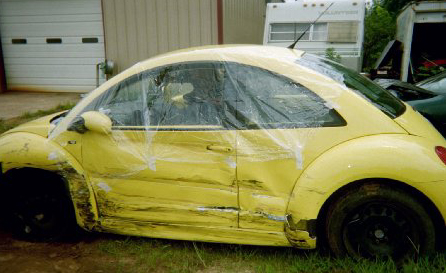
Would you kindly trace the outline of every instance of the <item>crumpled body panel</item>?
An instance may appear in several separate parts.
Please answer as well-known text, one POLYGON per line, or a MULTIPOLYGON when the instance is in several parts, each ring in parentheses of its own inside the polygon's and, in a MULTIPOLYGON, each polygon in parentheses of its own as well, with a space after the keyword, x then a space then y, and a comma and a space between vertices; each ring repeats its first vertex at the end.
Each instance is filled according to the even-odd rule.
MULTIPOLYGON (((79 214, 80 222, 93 222, 96 229, 119 233, 169 238, 274 245, 292 245, 304 248, 315 248, 315 239, 312 227, 323 202, 338 188, 330 188, 330 177, 311 185, 308 169, 328 172, 336 177, 335 163, 314 166, 325 153, 353 140, 382 134, 407 135, 407 131, 392 119, 412 111, 394 97, 362 78, 331 62, 290 49, 249 46, 230 46, 186 50, 160 56, 138 64, 113 78, 91 93, 52 128, 46 143, 51 143, 79 165, 77 175, 65 175, 71 186, 74 202, 91 204, 92 217, 79 214), (76 201, 77 193, 88 189, 90 196, 82 201, 76 201)), ((354 179, 373 178, 374 173, 357 172, 354 179)), ((6 169, 20 167, 18 162, 15 166, 5 164, 6 169)))

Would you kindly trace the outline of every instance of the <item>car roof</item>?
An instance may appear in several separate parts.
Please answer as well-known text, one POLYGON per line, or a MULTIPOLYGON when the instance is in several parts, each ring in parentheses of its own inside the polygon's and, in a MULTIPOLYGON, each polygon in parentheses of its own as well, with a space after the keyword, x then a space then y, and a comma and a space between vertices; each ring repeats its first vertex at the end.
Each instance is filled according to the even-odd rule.
POLYGON ((250 63, 254 64, 260 60, 272 62, 295 61, 295 59, 300 58, 304 53, 304 51, 280 47, 257 45, 209 45, 211 46, 191 47, 193 48, 182 49, 159 55, 135 64, 135 66, 141 66, 144 70, 159 65, 180 62, 207 60, 224 61, 232 61, 244 63, 250 63))

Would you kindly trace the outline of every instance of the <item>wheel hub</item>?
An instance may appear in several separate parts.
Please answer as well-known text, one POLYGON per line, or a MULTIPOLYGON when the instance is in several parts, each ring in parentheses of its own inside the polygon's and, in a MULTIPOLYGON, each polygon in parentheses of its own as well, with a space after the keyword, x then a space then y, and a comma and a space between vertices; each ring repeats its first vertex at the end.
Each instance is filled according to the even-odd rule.
POLYGON ((407 237, 412 238, 412 234, 413 228, 404 215, 392 207, 382 204, 368 204, 358 209, 353 215, 351 215, 344 231, 344 241, 350 250, 362 256, 366 256, 375 257, 379 256, 384 257, 389 256, 393 256, 397 253, 404 252, 409 246, 407 241, 407 237))
POLYGON ((383 232, 381 229, 376 229, 378 230, 375 230, 374 234, 377 239, 383 239, 385 236, 384 230, 383 232))

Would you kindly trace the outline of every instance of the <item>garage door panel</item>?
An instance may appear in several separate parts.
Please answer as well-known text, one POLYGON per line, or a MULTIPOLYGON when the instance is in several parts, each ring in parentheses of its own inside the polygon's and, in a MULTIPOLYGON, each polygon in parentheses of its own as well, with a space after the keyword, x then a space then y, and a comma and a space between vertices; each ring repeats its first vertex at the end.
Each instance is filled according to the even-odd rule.
MULTIPOLYGON (((15 90, 22 90, 26 87, 30 90, 53 91, 90 91, 96 86, 96 64, 104 61, 105 57, 101 4, 101 0, 0 0, 0 31, 8 89, 15 90)), ((100 82, 104 81, 104 75, 100 75, 100 82)))
POLYGON ((16 58, 4 58, 4 65, 58 65, 63 62, 65 65, 95 65, 103 61, 103 58, 27 58, 20 57, 16 58))
POLYGON ((8 70, 6 72, 6 76, 11 78, 16 77, 46 78, 63 78, 67 79, 84 78, 90 78, 95 79, 96 75, 95 66, 91 65, 59 65, 55 66, 51 65, 10 65, 8 70))
POLYGON ((86 89, 87 90, 92 90, 96 87, 93 85, 84 86, 80 85, 72 85, 74 86, 66 85, 59 85, 61 86, 55 85, 26 85, 20 84, 22 85, 12 85, 9 89, 9 90, 16 91, 27 91, 48 92, 73 92, 84 93, 86 89))
POLYGON ((72 22, 62 23, 29 23, 1 24, 0 27, 2 31, 2 37, 34 37, 45 36, 49 37, 58 36, 71 36, 94 35, 98 33, 102 32, 102 22, 72 22))
POLYGON ((74 79, 65 79, 55 78, 51 79, 33 78, 26 77, 22 78, 18 77, 19 78, 10 78, 10 84, 13 85, 19 86, 20 85, 37 85, 41 86, 45 85, 49 86, 53 85, 62 86, 73 86, 77 85, 84 86, 95 86, 96 84, 96 79, 84 79, 80 78, 74 79))
MULTIPOLYGON (((54 57, 59 58, 66 58, 81 57, 104 58, 104 52, 49 52, 51 51, 45 52, 36 52, 20 51, 16 51, 14 52, 10 52, 7 57, 19 58, 23 57, 28 58, 38 57, 39 58, 50 58, 54 57)), ((4 51, 3 53, 5 55, 6 55, 4 51)))
POLYGON ((84 52, 87 50, 91 52, 104 52, 102 44, 92 44, 87 46, 82 44, 77 45, 73 44, 52 44, 47 45, 3 45, 3 51, 5 55, 9 53, 20 52, 78 52, 84 52))
POLYGON ((0 7, 4 12, 6 14, 13 16, 36 15, 49 15, 56 14, 60 15, 79 14, 93 14, 97 13, 101 14, 101 6, 100 1, 78 0, 61 0, 53 1, 49 0, 41 1, 36 0, 28 1, 22 1, 18 0, 8 1, 2 0, 0 3, 0 7))
MULTIPOLYGON (((91 44, 101 44, 103 47, 104 41, 104 36, 92 35, 84 35, 75 37, 60 36, 56 38, 62 38, 62 44, 81 44, 86 45, 87 43, 87 46, 91 44), (83 37, 88 39, 93 38, 97 39, 97 42, 87 41, 83 41, 83 37)), ((44 45, 48 44, 46 40, 46 39, 50 37, 29 37, 29 35, 26 39, 26 44, 15 44, 17 46, 21 46, 25 49, 27 45, 38 44, 44 44, 44 45)), ((2 44, 6 46, 6 45, 10 45, 14 44, 12 40, 17 39, 17 37, 7 37, 3 36, 1 40, 2 44)))
POLYGON ((5 15, 1 23, 7 24, 20 23, 54 23, 77 22, 81 21, 86 22, 102 22, 101 14, 79 14, 73 15, 75 14, 61 15, 37 15, 33 14, 35 15, 23 16, 5 15))

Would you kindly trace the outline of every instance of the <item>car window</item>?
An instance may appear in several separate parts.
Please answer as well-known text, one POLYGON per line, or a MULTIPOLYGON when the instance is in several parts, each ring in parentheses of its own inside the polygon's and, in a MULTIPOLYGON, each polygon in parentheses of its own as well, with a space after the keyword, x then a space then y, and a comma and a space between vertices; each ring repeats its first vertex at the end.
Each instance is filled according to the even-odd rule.
POLYGON ((237 117, 244 127, 249 129, 264 128, 292 128, 309 127, 332 126, 342 126, 346 124, 342 118, 334 109, 330 109, 322 99, 305 87, 285 77, 257 67, 238 64, 229 64, 228 72, 230 80, 238 92, 237 103, 237 117))
POLYGON ((208 128, 211 129, 228 128, 228 107, 234 103, 230 103, 230 97, 225 90, 225 69, 221 64, 215 63, 186 63, 169 66, 162 68, 155 73, 149 73, 154 75, 158 93, 154 94, 148 94, 154 98, 150 101, 150 118, 151 124, 162 127, 166 127, 173 126, 177 127, 194 125, 204 129, 208 128))
POLYGON ((137 74, 122 81, 108 90, 93 103, 93 110, 101 112, 110 117, 113 123, 113 126, 139 126, 146 125, 147 121, 145 117, 147 117, 149 110, 147 106, 150 98, 147 94, 156 92, 156 86, 154 77, 150 75, 137 74))
POLYGON ((117 84, 105 92, 86 107, 82 112, 91 111, 99 111, 110 117, 115 128, 121 126, 145 126, 151 129, 160 130, 171 130, 186 129, 191 130, 200 129, 222 129, 235 128, 235 91, 231 88, 225 88, 225 81, 226 77, 224 66, 220 63, 207 63, 190 63, 178 64, 154 69, 130 77, 117 84))
POLYGON ((324 75, 346 86, 362 96, 387 115, 392 118, 396 118, 405 112, 405 105, 388 91, 381 87, 377 84, 354 71, 344 67, 338 63, 325 59, 309 54, 304 54, 301 59, 297 61, 298 64, 311 69, 324 75))

